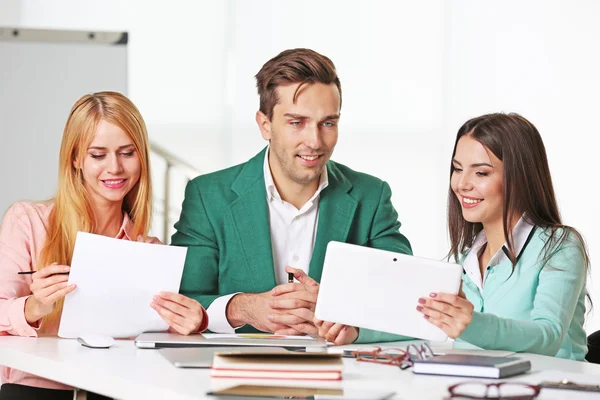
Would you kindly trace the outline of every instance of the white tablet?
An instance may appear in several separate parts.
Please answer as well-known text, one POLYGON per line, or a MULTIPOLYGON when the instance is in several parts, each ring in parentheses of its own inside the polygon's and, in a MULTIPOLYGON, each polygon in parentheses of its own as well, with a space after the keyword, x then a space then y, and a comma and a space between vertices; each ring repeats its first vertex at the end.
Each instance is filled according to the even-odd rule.
POLYGON ((417 338, 444 342, 448 337, 443 331, 426 320, 416 309, 419 297, 426 297, 433 292, 458 293, 461 281, 462 267, 456 264, 410 256, 403 254, 332 241, 328 244, 315 313, 317 319, 417 338))

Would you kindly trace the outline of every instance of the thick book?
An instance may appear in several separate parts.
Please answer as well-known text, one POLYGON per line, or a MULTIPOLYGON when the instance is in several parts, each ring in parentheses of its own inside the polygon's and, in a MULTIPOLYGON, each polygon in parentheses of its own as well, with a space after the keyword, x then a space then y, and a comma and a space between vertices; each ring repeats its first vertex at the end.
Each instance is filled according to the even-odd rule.
POLYGON ((211 377, 218 378, 280 379, 315 380, 342 380, 343 363, 340 354, 301 352, 290 351, 280 348, 265 348, 254 351, 237 351, 219 352, 214 355, 211 371, 211 377))
POLYGON ((498 357, 452 354, 454 355, 443 355, 423 360, 415 360, 413 368, 414 373, 421 374, 447 375, 456 376, 494 378, 503 378, 523 373, 531 369, 531 365, 530 361, 514 357, 498 357))

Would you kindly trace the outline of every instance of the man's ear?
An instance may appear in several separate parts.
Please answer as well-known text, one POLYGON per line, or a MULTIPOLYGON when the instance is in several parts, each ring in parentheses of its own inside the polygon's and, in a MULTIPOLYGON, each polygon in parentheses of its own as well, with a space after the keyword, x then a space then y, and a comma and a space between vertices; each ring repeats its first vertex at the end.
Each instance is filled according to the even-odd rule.
POLYGON ((267 116, 261 111, 259 110, 256 114, 256 121, 259 128, 261 132, 263 138, 268 141, 271 140, 271 122, 267 116))

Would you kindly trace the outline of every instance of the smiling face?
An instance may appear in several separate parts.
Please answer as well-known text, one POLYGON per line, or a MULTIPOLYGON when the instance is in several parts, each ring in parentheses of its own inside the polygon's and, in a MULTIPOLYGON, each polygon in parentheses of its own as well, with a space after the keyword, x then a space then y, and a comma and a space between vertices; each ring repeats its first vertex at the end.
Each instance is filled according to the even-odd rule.
POLYGON ((99 205, 113 205, 117 203, 122 204, 124 198, 140 179, 141 169, 140 159, 130 137, 119 127, 102 119, 98 125, 94 139, 88 148, 85 156, 80 164, 82 171, 85 187, 94 202, 99 205))
POLYGON ((273 116, 271 121, 261 112, 257 112, 257 121, 264 139, 270 141, 270 152, 269 163, 276 183, 285 185, 294 184, 305 186, 318 183, 320 176, 336 145, 338 136, 338 122, 340 115, 340 94, 335 84, 326 85, 321 83, 303 84, 298 91, 294 103, 294 95, 300 83, 278 86, 277 91, 279 101, 273 110, 273 116))
POLYGON ((462 209, 462 214, 465 220, 472 223, 481 223, 485 225, 502 225, 503 201, 503 163, 490 151, 468 134, 459 139, 454 157, 452 161, 453 169, 451 180, 451 187, 458 199, 462 209))

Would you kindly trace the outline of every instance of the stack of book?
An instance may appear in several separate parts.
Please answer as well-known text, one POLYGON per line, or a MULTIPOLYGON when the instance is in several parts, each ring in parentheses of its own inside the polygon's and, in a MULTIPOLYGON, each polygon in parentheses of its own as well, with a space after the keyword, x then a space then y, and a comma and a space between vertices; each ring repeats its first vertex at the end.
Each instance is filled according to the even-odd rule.
POLYGON ((219 352, 214 355, 211 371, 211 377, 218 378, 280 379, 315 380, 341 380, 343 367, 341 354, 298 352, 291 351, 281 348, 260 348, 262 349, 238 351, 234 349, 230 351, 219 352))

